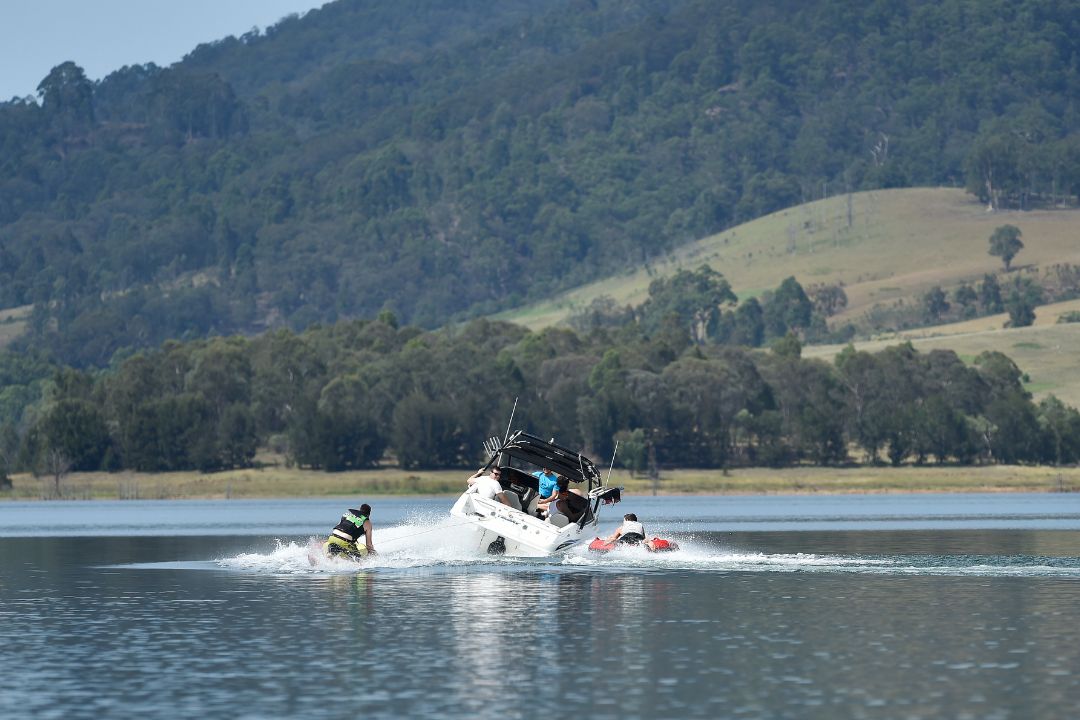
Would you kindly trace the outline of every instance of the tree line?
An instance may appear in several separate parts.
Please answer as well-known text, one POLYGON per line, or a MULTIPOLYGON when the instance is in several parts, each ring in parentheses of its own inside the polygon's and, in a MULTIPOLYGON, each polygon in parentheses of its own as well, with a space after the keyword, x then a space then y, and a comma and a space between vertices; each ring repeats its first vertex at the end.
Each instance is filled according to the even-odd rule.
MULTIPOLYGON (((950 350, 920 353, 907 343, 872 354, 849 346, 831 362, 801 357, 802 343, 792 326, 763 349, 728 343, 722 334, 708 334, 711 310, 732 313, 726 293, 685 294, 690 298, 676 304, 667 283, 658 283, 647 301, 620 325, 596 325, 588 334, 563 327, 534 332, 512 324, 480 320, 431 332, 399 323, 391 312, 372 320, 343 321, 297 333, 285 328, 250 338, 236 336, 166 343, 157 349, 136 353, 99 372, 57 367, 43 384, 41 399, 0 427, 5 470, 211 470, 250 466, 259 447, 277 451, 297 466, 336 471, 393 462, 404 468, 455 468, 475 465, 484 438, 502 433, 517 398, 516 424, 602 459, 610 458, 618 442, 617 464, 640 472, 656 466, 719 468, 755 465, 871 463, 1074 463, 1080 460, 1080 413, 1051 396, 1035 403, 1016 364, 999 352, 984 352, 969 366, 950 350)), ((716 289, 727 285, 720 274, 705 268, 690 274, 716 289)))

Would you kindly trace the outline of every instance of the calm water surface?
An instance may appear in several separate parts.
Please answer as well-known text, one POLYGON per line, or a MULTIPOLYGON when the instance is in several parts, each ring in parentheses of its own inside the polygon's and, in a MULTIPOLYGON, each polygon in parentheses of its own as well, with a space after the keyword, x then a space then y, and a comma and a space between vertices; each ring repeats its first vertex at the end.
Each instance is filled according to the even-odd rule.
POLYGON ((336 520, 349 501, 96 502, 0 503, 0 718, 319 718, 390 717, 811 718, 1080 718, 1080 495, 898 496, 705 498, 628 498, 601 523, 606 533, 625 510, 639 513, 651 532, 677 538, 684 550, 659 557, 638 550, 601 558, 578 553, 543 561, 487 558, 469 552, 446 499, 374 499, 377 558, 364 566, 309 558, 309 548, 336 520))

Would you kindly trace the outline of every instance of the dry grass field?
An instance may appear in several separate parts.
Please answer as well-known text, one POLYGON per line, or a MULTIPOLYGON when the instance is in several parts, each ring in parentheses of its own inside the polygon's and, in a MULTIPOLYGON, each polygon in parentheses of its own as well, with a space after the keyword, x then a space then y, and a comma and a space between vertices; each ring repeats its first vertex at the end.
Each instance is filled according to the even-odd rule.
MULTIPOLYGON (((1052 324, 1059 313, 1080 309, 1080 300, 1037 308, 1036 325, 1022 328, 1002 328, 1007 316, 998 315, 967 322, 908 331, 853 344, 859 350, 875 351, 903 342, 911 342, 914 347, 923 352, 935 349, 952 349, 966 361, 970 362, 983 351, 996 350, 1008 355, 1029 378, 1028 389, 1038 398, 1051 393, 1073 407, 1080 407, 1080 323, 1052 324)), ((804 356, 832 359, 842 346, 807 346, 803 351, 804 356)))
MULTIPOLYGON (((410 472, 393 469, 331 473, 273 466, 205 474, 197 472, 138 473, 129 471, 114 473, 72 473, 62 478, 59 497, 77 499, 140 499, 320 497, 382 495, 452 495, 464 489, 467 471, 410 472)), ((13 476, 13 490, 0 493, 0 499, 52 499, 57 497, 53 478, 22 474, 13 476)))
MULTIPOLYGON (((408 472, 392 469, 337 473, 326 473, 275 467, 208 474, 190 472, 150 474, 126 473, 74 473, 62 479, 59 497, 50 478, 36 478, 26 474, 13 477, 13 490, 0 491, 0 500, 74 499, 79 500, 133 499, 224 499, 288 497, 355 497, 420 495, 452 497, 465 488, 466 471, 408 472)), ((971 467, 906 466, 845 468, 804 467, 785 469, 751 468, 723 472, 718 470, 676 470, 663 472, 657 483, 616 470, 609 483, 624 487, 628 495, 711 494, 715 495, 945 492, 1080 492, 1080 468, 1001 466, 971 467)))

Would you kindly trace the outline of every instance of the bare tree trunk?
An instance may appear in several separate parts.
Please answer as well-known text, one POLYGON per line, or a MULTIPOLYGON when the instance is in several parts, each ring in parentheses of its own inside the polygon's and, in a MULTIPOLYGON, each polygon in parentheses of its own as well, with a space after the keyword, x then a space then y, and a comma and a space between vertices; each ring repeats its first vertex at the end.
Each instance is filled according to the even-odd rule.
POLYGON ((656 462, 655 447, 650 440, 648 454, 648 470, 649 476, 652 481, 652 495, 657 496, 660 482, 660 476, 659 469, 656 462))
POLYGON ((54 449, 49 449, 46 454, 45 460, 46 470, 48 474, 52 475, 54 483, 54 493, 57 498, 62 497, 61 480, 68 473, 71 468, 71 461, 62 450, 54 449))

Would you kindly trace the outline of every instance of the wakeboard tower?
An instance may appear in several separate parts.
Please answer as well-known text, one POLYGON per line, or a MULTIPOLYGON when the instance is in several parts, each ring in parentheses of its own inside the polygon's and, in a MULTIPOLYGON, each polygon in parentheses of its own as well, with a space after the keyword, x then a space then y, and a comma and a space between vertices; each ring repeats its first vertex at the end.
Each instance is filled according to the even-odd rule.
POLYGON ((483 444, 490 459, 482 469, 484 473, 497 466, 500 471, 499 482, 508 504, 466 490, 451 508, 450 514, 471 527, 474 547, 492 554, 503 554, 520 557, 542 557, 573 548, 595 533, 600 509, 603 505, 618 503, 621 498, 621 487, 605 487, 601 473, 590 459, 575 451, 522 431, 517 431, 503 439, 492 437, 483 444), (565 511, 543 518, 537 516, 538 478, 532 474, 545 468, 570 480, 570 496, 560 504, 565 511))

